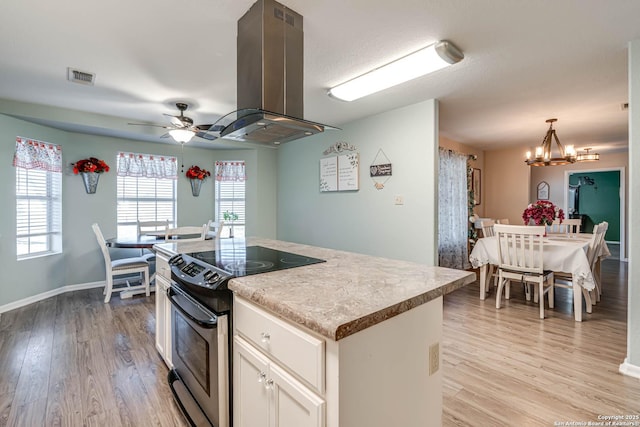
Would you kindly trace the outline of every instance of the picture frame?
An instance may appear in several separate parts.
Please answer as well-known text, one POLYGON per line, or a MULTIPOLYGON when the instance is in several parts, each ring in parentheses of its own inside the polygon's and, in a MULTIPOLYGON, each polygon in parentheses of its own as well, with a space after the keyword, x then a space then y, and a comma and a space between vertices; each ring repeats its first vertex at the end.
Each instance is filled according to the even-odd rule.
POLYGON ((549 200, 549 193, 550 189, 549 184, 545 181, 541 181, 537 186, 537 199, 540 200, 549 200))
POLYGON ((474 205, 481 205, 481 170, 473 167, 472 172, 471 187, 474 197, 474 205))

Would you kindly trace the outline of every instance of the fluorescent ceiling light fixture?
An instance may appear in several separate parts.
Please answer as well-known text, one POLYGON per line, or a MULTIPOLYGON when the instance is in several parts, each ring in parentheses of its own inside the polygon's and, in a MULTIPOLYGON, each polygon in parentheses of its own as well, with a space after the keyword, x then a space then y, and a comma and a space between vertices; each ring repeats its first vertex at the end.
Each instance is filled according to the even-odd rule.
POLYGON ((405 82, 452 65, 462 60, 465 55, 454 45, 448 41, 444 40, 435 43, 427 47, 382 66, 330 89, 328 95, 346 101, 352 101, 368 95, 405 82))
POLYGON ((186 143, 190 141, 196 133, 192 131, 185 129, 173 129, 169 131, 169 133, 174 140, 181 143, 186 143))

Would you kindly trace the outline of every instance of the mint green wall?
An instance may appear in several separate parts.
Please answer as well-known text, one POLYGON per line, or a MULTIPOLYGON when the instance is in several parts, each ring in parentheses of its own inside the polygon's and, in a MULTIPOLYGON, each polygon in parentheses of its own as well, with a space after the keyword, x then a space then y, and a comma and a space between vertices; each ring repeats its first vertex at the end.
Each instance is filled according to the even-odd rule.
POLYGON ((278 238, 284 240, 436 265, 437 161, 437 100, 424 102, 342 125, 343 131, 332 131, 284 144, 278 150, 279 175, 278 180, 278 238), (338 141, 343 141, 356 146, 360 155, 359 192, 319 192, 319 162, 325 150, 338 141), (369 168, 380 148, 392 162, 392 176, 381 190, 377 190, 369 174, 369 168), (394 205, 395 195, 404 196, 404 205, 394 205))
MULTIPOLYGON (((104 281, 104 262, 91 229, 91 223, 99 223, 106 238, 116 235, 116 152, 126 151, 177 156, 180 163, 180 147, 176 144, 150 143, 61 131, 0 114, 0 156, 5 166, 0 169, 0 200, 2 204, 0 227, 0 269, 3 273, 0 283, 0 307, 30 297, 65 286, 104 281), (105 160, 113 169, 108 173, 101 175, 96 194, 86 195, 81 179, 69 170, 65 171, 62 182, 63 254, 30 259, 17 262, 15 244, 15 170, 11 165, 17 135, 61 145, 63 150, 63 162, 65 166, 79 159, 94 156, 105 160)), ((187 144, 184 151, 185 168, 195 164, 213 171, 215 161, 219 159, 246 160, 249 178, 247 182, 247 209, 250 214, 247 233, 275 239, 276 161, 275 150, 265 148, 242 150, 213 150, 195 147, 187 144)), ((179 225, 203 224, 214 216, 214 180, 205 180, 199 197, 192 197, 189 181, 181 175, 177 184, 178 205, 177 216, 179 225)), ((133 256, 125 250, 120 252, 120 256, 133 256)), ((51 109, 54 116, 57 110, 51 109)))
POLYGON ((591 232, 594 225, 606 220, 609 224, 607 232, 605 236, 605 241, 620 242, 620 171, 609 171, 604 172, 577 173, 569 175, 569 181, 570 185, 578 185, 580 178, 587 177, 594 180, 594 185, 581 185, 579 189, 579 213, 587 216, 586 224, 583 223, 582 232, 591 232))

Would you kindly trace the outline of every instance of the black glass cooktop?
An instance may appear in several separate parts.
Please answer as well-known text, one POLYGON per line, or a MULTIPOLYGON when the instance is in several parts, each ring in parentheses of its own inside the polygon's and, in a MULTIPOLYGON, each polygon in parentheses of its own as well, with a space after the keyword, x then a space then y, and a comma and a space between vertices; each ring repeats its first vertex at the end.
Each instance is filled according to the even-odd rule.
POLYGON ((325 262, 325 260, 287 252, 272 249, 260 246, 250 246, 248 247, 236 247, 224 248, 214 251, 197 252, 186 254, 206 263, 224 270, 232 274, 237 277, 304 266, 319 263, 325 262))

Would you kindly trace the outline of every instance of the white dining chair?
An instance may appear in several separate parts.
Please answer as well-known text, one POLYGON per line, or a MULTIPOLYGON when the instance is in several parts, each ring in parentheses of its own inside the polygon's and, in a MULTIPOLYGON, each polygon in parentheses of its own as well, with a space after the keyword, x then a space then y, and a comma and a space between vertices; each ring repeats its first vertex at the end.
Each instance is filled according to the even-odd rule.
POLYGON ((599 272, 599 257, 602 247, 605 243, 605 236, 608 229, 608 222, 604 221, 594 226, 593 235, 588 248, 587 255, 595 284, 595 288, 592 293, 592 302, 595 303, 601 301, 602 287, 601 278, 599 272))
POLYGON ((165 240, 169 241, 173 238, 177 238, 180 242, 201 241, 205 239, 207 232, 207 224, 203 224, 202 226, 183 226, 172 228, 167 228, 165 234, 165 240), (192 237, 179 237, 181 236, 194 236, 192 237))
POLYGON ((495 235, 494 230, 495 221, 490 219, 484 219, 480 221, 480 227, 482 231, 483 235, 483 237, 491 237, 495 235))
POLYGON ((499 309, 501 305, 501 299, 503 288, 505 292, 505 299, 510 299, 510 280, 519 281, 525 284, 530 283, 536 285, 536 293, 539 297, 540 318, 544 320, 544 295, 547 294, 550 309, 554 307, 553 289, 554 279, 553 271, 544 270, 543 261, 543 236, 545 232, 545 226, 527 226, 496 224, 494 228, 498 241, 499 264, 498 269, 498 288, 496 294, 496 308, 499 309))
POLYGON ((510 224, 509 219, 505 218, 501 219, 499 219, 495 221, 498 224, 510 224))
POLYGON ((581 225, 581 219, 564 219, 561 223, 559 219, 554 220, 552 224, 546 226, 546 230, 547 234, 558 234, 575 235, 576 233, 580 233, 581 225))
POLYGON ((140 236, 148 235, 150 233, 157 235, 160 233, 164 234, 166 230, 169 226, 169 220, 162 221, 137 221, 137 235, 140 236))
POLYGON ((221 235, 224 224, 224 221, 220 221, 218 222, 211 220, 209 220, 207 224, 206 229, 207 233, 212 233, 215 235, 215 239, 219 239, 221 235))
POLYGON ((106 274, 106 285, 103 293, 105 296, 104 302, 108 303, 111 298, 112 292, 130 291, 144 288, 146 296, 150 296, 150 288, 149 263, 142 257, 134 257, 112 260, 106 242, 98 224, 94 223, 92 227, 104 258, 106 274), (141 274, 141 284, 137 286, 131 286, 129 280, 126 280, 126 286, 114 288, 114 278, 117 276, 130 275, 132 274, 141 274))

